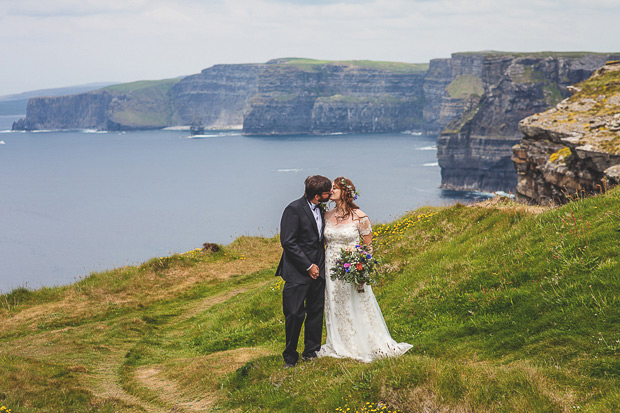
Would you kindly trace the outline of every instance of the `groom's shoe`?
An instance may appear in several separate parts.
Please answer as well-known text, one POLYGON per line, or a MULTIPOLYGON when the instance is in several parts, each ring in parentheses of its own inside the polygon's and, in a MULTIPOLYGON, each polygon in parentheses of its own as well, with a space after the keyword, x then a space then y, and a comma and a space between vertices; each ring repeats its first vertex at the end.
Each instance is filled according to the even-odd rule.
POLYGON ((303 355, 302 357, 303 361, 311 361, 317 358, 317 356, 316 352, 313 352, 307 355, 303 355))

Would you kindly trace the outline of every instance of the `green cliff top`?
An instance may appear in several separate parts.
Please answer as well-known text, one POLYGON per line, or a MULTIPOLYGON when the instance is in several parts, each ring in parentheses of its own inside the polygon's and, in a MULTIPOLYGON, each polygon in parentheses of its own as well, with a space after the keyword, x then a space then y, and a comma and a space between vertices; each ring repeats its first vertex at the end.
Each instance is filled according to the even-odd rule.
POLYGON ((150 91, 154 90, 165 91, 169 90, 173 86, 181 80, 181 78, 172 78, 174 79, 152 80, 135 81, 135 82, 117 84, 105 87, 99 90, 122 93, 132 93, 150 91))
POLYGON ((284 370, 281 354, 285 340, 282 310, 282 283, 273 276, 282 250, 277 238, 242 237, 218 252, 195 251, 152 259, 142 265, 95 273, 71 285, 30 291, 22 287, 0 297, 0 404, 15 411, 293 411, 297 412, 336 411, 540 411, 615 411, 620 404, 620 259, 618 245, 620 189, 553 209, 523 207, 501 198, 472 207, 423 208, 388 224, 373 226, 377 254, 384 259, 382 281, 373 289, 394 340, 414 344, 406 355, 367 364, 345 359, 319 359, 284 370))
POLYGON ((334 61, 336 60, 322 60, 299 58, 282 58, 272 60, 267 64, 278 64, 295 66, 300 69, 310 71, 319 70, 322 66, 329 65, 345 65, 363 68, 389 71, 401 73, 414 73, 427 71, 429 67, 429 63, 420 64, 397 62, 391 62, 364 60, 334 61))
POLYGON ((559 52, 551 51, 529 52, 512 52, 488 50, 486 51, 481 51, 461 52, 453 53, 453 56, 464 55, 502 56, 542 58, 551 57, 578 58, 590 55, 598 55, 603 56, 613 54, 613 53, 590 52, 584 51, 571 51, 559 52))

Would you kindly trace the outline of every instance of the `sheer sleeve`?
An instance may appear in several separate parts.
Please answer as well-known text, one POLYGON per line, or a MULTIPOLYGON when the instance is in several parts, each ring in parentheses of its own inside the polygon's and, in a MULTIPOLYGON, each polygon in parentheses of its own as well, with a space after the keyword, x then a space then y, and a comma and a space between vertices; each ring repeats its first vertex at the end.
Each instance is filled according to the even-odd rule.
POLYGON ((367 216, 362 216, 358 222, 358 227, 359 231, 362 236, 366 236, 372 233, 372 230, 370 220, 367 216))

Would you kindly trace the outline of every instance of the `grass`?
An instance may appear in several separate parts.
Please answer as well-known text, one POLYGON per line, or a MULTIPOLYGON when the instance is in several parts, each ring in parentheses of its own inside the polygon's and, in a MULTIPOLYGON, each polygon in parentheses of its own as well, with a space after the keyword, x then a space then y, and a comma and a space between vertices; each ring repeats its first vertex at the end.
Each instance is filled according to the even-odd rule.
POLYGON ((385 359, 366 364, 350 360, 322 359, 284 370, 280 354, 284 340, 281 290, 273 276, 280 252, 277 239, 243 237, 217 253, 193 252, 154 259, 142 265, 94 274, 70 286, 32 291, 20 288, 0 297, 0 404, 17 411, 193 411, 393 411, 615 411, 620 405, 620 297, 620 250, 616 247, 620 229, 620 189, 596 197, 581 199, 557 209, 529 209, 506 200, 484 206, 423 208, 388 224, 374 226, 376 249, 384 259, 383 277, 374 291, 394 339, 411 343, 415 347, 399 359, 385 359))
POLYGON ((490 51, 459 52, 454 55, 473 55, 496 56, 525 57, 541 58, 550 57, 578 58, 590 55, 608 55, 613 53, 592 52, 582 51, 573 51, 559 52, 551 51, 529 52, 509 52, 488 50, 490 51))
POLYGON ((390 71, 400 73, 407 73, 424 72, 428 70, 429 66, 427 63, 421 64, 398 62, 375 61, 367 60, 353 60, 343 61, 321 60, 301 58, 287 58, 283 59, 278 59, 279 64, 291 65, 303 70, 310 71, 319 70, 322 66, 329 65, 346 65, 363 68, 390 71))
POLYGON ((168 99, 168 93, 173 86, 180 81, 180 78, 170 79, 148 81, 142 81, 113 85, 100 89, 115 94, 121 94, 126 97, 116 102, 112 115, 111 120, 121 125, 126 128, 161 128, 170 125, 173 110, 168 99))
POLYGON ((447 91, 452 99, 463 99, 468 97, 471 95, 475 95, 479 97, 484 94, 484 90, 482 81, 479 77, 472 75, 462 75, 453 80, 446 88, 447 91))
POLYGON ((174 79, 152 80, 146 80, 112 85, 103 88, 100 90, 112 91, 110 92, 129 93, 142 92, 151 93, 159 91, 167 91, 182 79, 178 78, 172 78, 174 79))

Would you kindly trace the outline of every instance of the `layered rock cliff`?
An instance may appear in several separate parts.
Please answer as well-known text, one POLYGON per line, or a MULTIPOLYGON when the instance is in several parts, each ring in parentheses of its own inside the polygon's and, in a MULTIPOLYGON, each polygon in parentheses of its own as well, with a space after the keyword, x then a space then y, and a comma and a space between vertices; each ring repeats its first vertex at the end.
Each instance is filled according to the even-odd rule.
POLYGON ((90 128, 104 130, 124 130, 158 128, 171 126, 188 125, 195 121, 199 121, 204 125, 211 128, 220 128, 241 127, 245 108, 248 100, 257 93, 257 78, 264 64, 239 64, 237 65, 218 65, 205 69, 201 73, 180 79, 157 81, 137 82, 112 86, 92 92, 67 96, 34 98, 29 101, 26 118, 16 123, 14 129, 32 130, 41 129, 79 129, 90 128))
POLYGON ((229 64, 227 65, 216 65, 203 70, 200 74, 188 76, 183 79, 172 87, 169 95, 173 110, 172 125, 188 125, 197 120, 209 128, 242 128, 244 113, 248 100, 257 93, 258 77, 264 66, 263 64, 229 64))
POLYGON ((13 128, 26 130, 45 129, 75 129, 90 128, 106 130, 122 130, 156 128, 184 125, 197 121, 210 128, 243 128, 246 134, 295 134, 349 132, 390 132, 422 128, 424 98, 422 89, 427 66, 401 63, 362 61, 333 62, 304 59, 279 59, 261 64, 215 65, 198 74, 170 81, 138 82, 113 86, 89 93, 51 98, 33 98, 29 103, 26 118, 16 123, 13 128))
POLYGON ((402 131, 422 128, 424 103, 423 88, 426 66, 407 64, 382 64, 378 62, 332 62, 302 61, 298 59, 280 59, 268 62, 258 79, 258 93, 249 102, 243 125, 243 132, 249 134, 301 134, 345 132, 370 133, 402 131))
POLYGON ((609 62, 589 79, 570 89, 576 93, 544 113, 531 116, 521 121, 518 126, 524 137, 513 149, 515 167, 518 173, 517 197, 522 200, 542 204, 562 203, 570 199, 585 194, 603 191, 608 185, 620 183, 620 61, 609 62))
POLYGON ((443 131, 438 139, 438 162, 442 169, 442 187, 453 189, 471 189, 487 191, 514 191, 517 183, 517 174, 511 160, 512 146, 519 142, 521 135, 518 128, 519 121, 525 117, 549 108, 569 95, 568 87, 587 78, 614 55, 579 53, 571 54, 547 53, 517 54, 488 52, 490 53, 454 54, 449 61, 431 62, 430 73, 436 67, 440 68, 444 76, 442 84, 446 85, 436 118, 425 117, 443 131))

